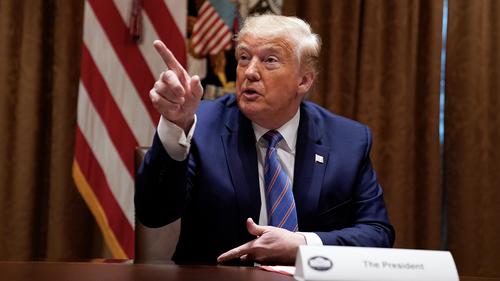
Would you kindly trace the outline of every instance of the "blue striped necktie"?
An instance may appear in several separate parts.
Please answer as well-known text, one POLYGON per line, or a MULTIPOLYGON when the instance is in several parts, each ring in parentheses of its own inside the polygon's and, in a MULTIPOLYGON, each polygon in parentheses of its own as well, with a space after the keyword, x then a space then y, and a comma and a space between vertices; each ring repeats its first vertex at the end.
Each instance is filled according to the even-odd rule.
POLYGON ((268 224, 274 226, 296 232, 298 228, 297 218, 294 198, 290 180, 279 161, 277 156, 276 145, 279 141, 283 139, 282 135, 273 129, 262 136, 269 142, 265 160, 264 172, 266 191, 266 200, 268 212, 268 224))

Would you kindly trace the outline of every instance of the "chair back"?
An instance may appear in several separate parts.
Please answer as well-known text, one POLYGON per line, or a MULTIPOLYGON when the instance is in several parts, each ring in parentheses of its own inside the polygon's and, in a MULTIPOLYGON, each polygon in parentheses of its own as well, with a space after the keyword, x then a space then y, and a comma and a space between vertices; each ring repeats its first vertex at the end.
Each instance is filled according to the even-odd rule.
MULTIPOLYGON (((145 226, 138 220, 136 215, 135 222, 135 263, 156 263, 164 261, 170 261, 176 247, 179 238, 180 228, 180 219, 163 227, 157 228, 149 228, 145 226)), ((135 162, 134 165, 136 174, 144 159, 144 157, 149 147, 136 147, 134 151, 134 158, 135 162)))

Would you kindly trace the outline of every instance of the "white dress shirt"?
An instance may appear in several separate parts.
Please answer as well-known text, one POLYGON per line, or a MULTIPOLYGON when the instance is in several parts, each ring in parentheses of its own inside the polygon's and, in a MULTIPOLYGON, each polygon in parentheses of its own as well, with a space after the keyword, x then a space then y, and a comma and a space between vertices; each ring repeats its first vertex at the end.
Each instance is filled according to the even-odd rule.
MULTIPOLYGON (((160 140, 171 158, 177 161, 184 161, 189 153, 191 137, 193 136, 197 121, 195 114, 195 121, 187 136, 181 128, 162 117, 161 118, 157 129, 160 140)), ((276 145, 277 155, 283 168, 289 177, 293 188, 293 179, 297 136, 300 117, 300 108, 292 119, 277 130, 283 137, 283 140, 276 145)), ((265 196, 264 166, 265 160, 265 156, 269 143, 262 137, 268 130, 252 122, 255 136, 258 161, 259 183, 261 199, 261 207, 259 219, 259 225, 265 226, 268 222, 267 211, 267 206, 265 196)), ((305 236, 307 245, 324 245, 317 234, 310 232, 298 232, 305 236)))

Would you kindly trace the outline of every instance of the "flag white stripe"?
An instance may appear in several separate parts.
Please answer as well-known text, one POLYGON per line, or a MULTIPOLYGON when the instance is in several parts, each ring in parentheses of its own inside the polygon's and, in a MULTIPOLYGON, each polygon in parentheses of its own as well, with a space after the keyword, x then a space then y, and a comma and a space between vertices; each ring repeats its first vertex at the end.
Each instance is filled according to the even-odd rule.
POLYGON ((93 154, 103 171, 109 187, 117 202, 127 218, 132 227, 134 226, 134 211, 133 207, 134 182, 124 164, 111 140, 102 120, 99 116, 95 108, 89 98, 87 90, 80 81, 79 90, 77 123, 93 154))

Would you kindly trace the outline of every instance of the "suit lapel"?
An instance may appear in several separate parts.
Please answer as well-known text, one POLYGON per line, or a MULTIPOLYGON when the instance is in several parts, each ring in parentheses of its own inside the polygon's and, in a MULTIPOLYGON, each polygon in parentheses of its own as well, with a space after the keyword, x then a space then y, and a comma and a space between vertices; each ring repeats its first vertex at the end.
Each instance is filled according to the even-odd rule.
POLYGON ((248 217, 252 217, 255 222, 258 222, 261 204, 260 195, 258 169, 257 157, 255 143, 255 138, 250 120, 247 118, 235 107, 231 114, 226 127, 227 131, 221 134, 225 154, 236 196, 238 209, 238 226, 241 237, 243 241, 249 241, 255 237, 249 234, 246 228, 246 221, 248 217))
MULTIPOLYGON (((246 219, 251 216, 254 221, 258 222, 261 207, 259 183, 258 168, 254 135, 251 121, 247 118, 235 107, 226 125, 227 131, 221 134, 225 154, 236 196, 238 208, 238 226, 241 238, 245 241, 254 238, 246 231, 246 219)), ((306 231, 310 230, 314 222, 306 219, 317 216, 317 209, 326 167, 329 159, 330 148, 321 144, 321 139, 323 135, 309 115, 305 108, 301 105, 301 118, 299 124, 294 173, 294 182, 293 187, 298 215, 299 231, 306 231), (322 161, 316 161, 316 155, 323 157, 322 161)))
POLYGON ((301 117, 299 125, 296 149, 296 153, 294 173, 294 182, 293 187, 298 217, 299 231, 310 231, 314 222, 306 219, 317 216, 317 209, 326 167, 329 158, 330 148, 322 145, 321 141, 322 133, 318 130, 317 126, 310 117, 304 106, 301 106, 301 117))

